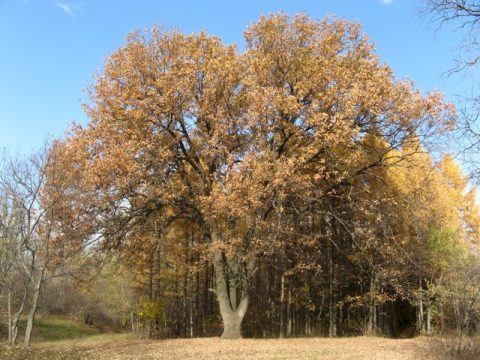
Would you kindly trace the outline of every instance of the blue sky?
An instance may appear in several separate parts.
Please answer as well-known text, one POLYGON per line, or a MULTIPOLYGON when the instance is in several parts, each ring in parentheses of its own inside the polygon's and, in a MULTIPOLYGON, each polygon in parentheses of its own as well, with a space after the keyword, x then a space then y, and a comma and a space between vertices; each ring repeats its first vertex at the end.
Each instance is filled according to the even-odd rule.
POLYGON ((323 0, 301 1, 220 1, 88 0, 0 0, 0 146, 13 150, 28 151, 39 146, 48 135, 57 137, 67 131, 73 120, 84 124, 88 121, 81 109, 81 105, 86 99, 86 90, 96 72, 100 71, 106 56, 121 46, 127 33, 156 24, 190 33, 205 30, 222 38, 225 43, 236 43, 243 47, 243 32, 248 24, 256 21, 260 15, 281 11, 290 14, 305 12, 318 19, 330 14, 362 23, 365 31, 375 44, 380 58, 391 66, 397 78, 412 78, 423 93, 436 88, 444 93, 450 101, 455 101, 455 95, 471 91, 472 85, 466 77, 456 76, 447 78, 441 75, 453 66, 453 58, 462 36, 449 27, 439 30, 419 14, 421 0, 323 0))

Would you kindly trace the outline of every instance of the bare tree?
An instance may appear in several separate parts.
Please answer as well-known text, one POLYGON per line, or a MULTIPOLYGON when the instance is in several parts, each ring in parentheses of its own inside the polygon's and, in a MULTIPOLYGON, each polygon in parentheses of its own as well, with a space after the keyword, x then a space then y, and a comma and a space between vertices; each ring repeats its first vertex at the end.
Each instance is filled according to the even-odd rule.
POLYGON ((25 303, 29 279, 23 279, 23 293, 18 299, 16 312, 14 302, 15 294, 18 287, 19 277, 19 273, 18 262, 21 250, 21 212, 16 203, 9 194, 1 189, 0 202, 1 206, 0 215, 0 286, 6 294, 6 303, 8 323, 8 343, 14 346, 18 331, 18 322, 25 303))
POLYGON ((45 280, 51 276, 58 276, 58 269, 71 254, 80 252, 81 247, 69 246, 75 241, 71 231, 66 235, 62 228, 61 207, 66 195, 61 186, 61 170, 56 160, 56 154, 51 144, 46 144, 40 151, 28 157, 4 157, 0 174, 0 193, 2 197, 2 210, 0 214, 0 225, 2 240, 0 266, 0 285, 7 289, 7 306, 9 314, 9 343, 14 345, 17 337, 19 318, 29 305, 23 346, 30 347, 31 336, 41 290, 45 280), (22 278, 20 289, 21 295, 13 315, 11 296, 15 290, 15 276, 22 278))
POLYGON ((441 27, 448 24, 454 25, 456 29, 466 32, 464 42, 461 47, 461 51, 455 59, 456 66, 448 72, 451 73, 464 70, 478 64, 480 60, 480 42, 478 37, 480 26, 480 3, 475 0, 427 0, 424 10, 425 15, 429 17, 441 27))
POLYGON ((4 198, 2 216, 3 243, 4 253, 9 255, 2 258, 7 270, 4 285, 7 289, 9 316, 9 343, 13 346, 16 342, 18 331, 18 323, 27 303, 32 285, 36 288, 43 272, 37 275, 39 242, 37 237, 41 219, 44 214, 39 205, 39 195, 43 177, 38 173, 39 159, 31 158, 26 161, 5 157, 0 176, 0 188, 4 198), (12 316, 12 295, 15 291, 14 286, 14 278, 18 273, 23 279, 21 289, 22 294, 18 302, 16 311, 12 316), (18 272, 13 272, 14 268, 18 272))
MULTIPOLYGON (((426 0, 424 4, 423 15, 429 18, 441 28, 447 25, 453 26, 455 30, 464 33, 463 41, 459 46, 458 52, 453 56, 454 66, 450 69, 445 69, 448 76, 459 73, 468 73, 471 80, 478 81, 474 72, 480 61, 480 2, 476 0, 426 0)), ((459 109, 460 114, 457 131, 458 154, 464 165, 468 170, 472 179, 476 182, 480 182, 480 163, 478 155, 480 154, 480 129, 478 119, 480 112, 480 97, 474 90, 469 94, 461 94, 459 98, 459 109)))

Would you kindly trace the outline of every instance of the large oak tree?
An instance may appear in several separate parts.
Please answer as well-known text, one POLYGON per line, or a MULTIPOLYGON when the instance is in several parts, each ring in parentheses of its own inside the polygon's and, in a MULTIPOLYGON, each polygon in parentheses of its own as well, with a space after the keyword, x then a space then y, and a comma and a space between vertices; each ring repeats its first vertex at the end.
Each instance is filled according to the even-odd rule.
POLYGON ((232 45, 226 45, 217 37, 203 33, 188 35, 154 29, 148 33, 135 33, 128 36, 126 44, 110 56, 92 88, 91 103, 85 107, 91 122, 84 128, 78 126, 66 141, 60 145, 76 187, 81 183, 83 197, 71 202, 73 208, 97 215, 85 217, 94 225, 92 235, 101 233, 105 247, 135 247, 146 224, 163 236, 171 235, 172 229, 188 223, 200 233, 207 258, 214 264, 216 281, 215 290, 224 326, 223 338, 241 337, 241 324, 248 307, 250 282, 258 259, 272 252, 285 241, 306 242, 316 235, 307 233, 297 236, 282 227, 307 209, 321 208, 326 222, 339 217, 325 201, 340 203, 350 195, 341 188, 377 167, 391 166, 409 155, 406 144, 422 143, 452 122, 454 113, 436 92, 424 97, 408 81, 396 81, 389 67, 380 63, 370 43, 357 24, 335 19, 315 21, 304 15, 292 17, 278 14, 262 18, 245 31, 246 49, 241 53, 232 45))

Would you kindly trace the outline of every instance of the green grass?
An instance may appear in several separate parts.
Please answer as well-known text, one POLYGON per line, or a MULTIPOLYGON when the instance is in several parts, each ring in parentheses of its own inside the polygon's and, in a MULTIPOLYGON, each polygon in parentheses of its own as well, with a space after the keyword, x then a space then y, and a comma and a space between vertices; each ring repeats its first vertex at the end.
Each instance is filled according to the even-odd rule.
MULTIPOLYGON (((37 342, 67 340, 87 337, 100 334, 99 330, 67 317, 63 316, 41 315, 35 320, 32 336, 32 341, 37 342)), ((23 337, 27 321, 25 318, 20 320, 18 334, 17 343, 21 343, 23 341, 23 337)), ((6 329, 0 333, 0 344, 5 341, 6 343, 7 333, 6 329)))
POLYGON ((35 322, 33 332, 33 341, 54 341, 81 338, 99 334, 98 330, 89 326, 65 317, 53 316, 39 317, 35 322))
MULTIPOLYGON (((77 339, 84 339, 92 336, 97 337, 99 333, 98 330, 89 326, 66 317, 56 316, 40 316, 35 322, 32 336, 33 345, 34 349, 25 349, 20 346, 14 347, 8 347, 0 342, 0 360, 23 360, 27 359, 44 360, 78 360, 87 358, 74 349, 55 348, 57 346, 50 346, 50 348, 44 348, 36 349, 36 344, 41 344, 47 342, 54 342, 56 344, 62 341, 71 341, 77 339)), ((21 344, 26 323, 26 319, 20 322, 19 333, 19 343, 21 344)))

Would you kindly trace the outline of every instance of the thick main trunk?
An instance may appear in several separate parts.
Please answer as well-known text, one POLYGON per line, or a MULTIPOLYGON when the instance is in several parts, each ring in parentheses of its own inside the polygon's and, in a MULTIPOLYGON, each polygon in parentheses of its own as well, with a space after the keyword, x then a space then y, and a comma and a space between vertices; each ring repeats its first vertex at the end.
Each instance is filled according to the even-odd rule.
POLYGON ((224 330, 221 337, 224 339, 236 339, 242 337, 241 330, 241 325, 247 309, 248 307, 248 294, 244 293, 241 300, 237 307, 237 298, 236 300, 237 289, 234 284, 234 282, 230 282, 230 289, 227 282, 227 277, 225 273, 225 268, 223 258, 223 254, 219 252, 214 256, 214 264, 216 280, 216 293, 222 319, 224 330))
POLYGON ((222 313, 222 318, 224 329, 221 338, 226 339, 237 339, 242 338, 241 329, 241 325, 243 320, 244 314, 237 312, 233 312, 227 313, 229 314, 222 313))

